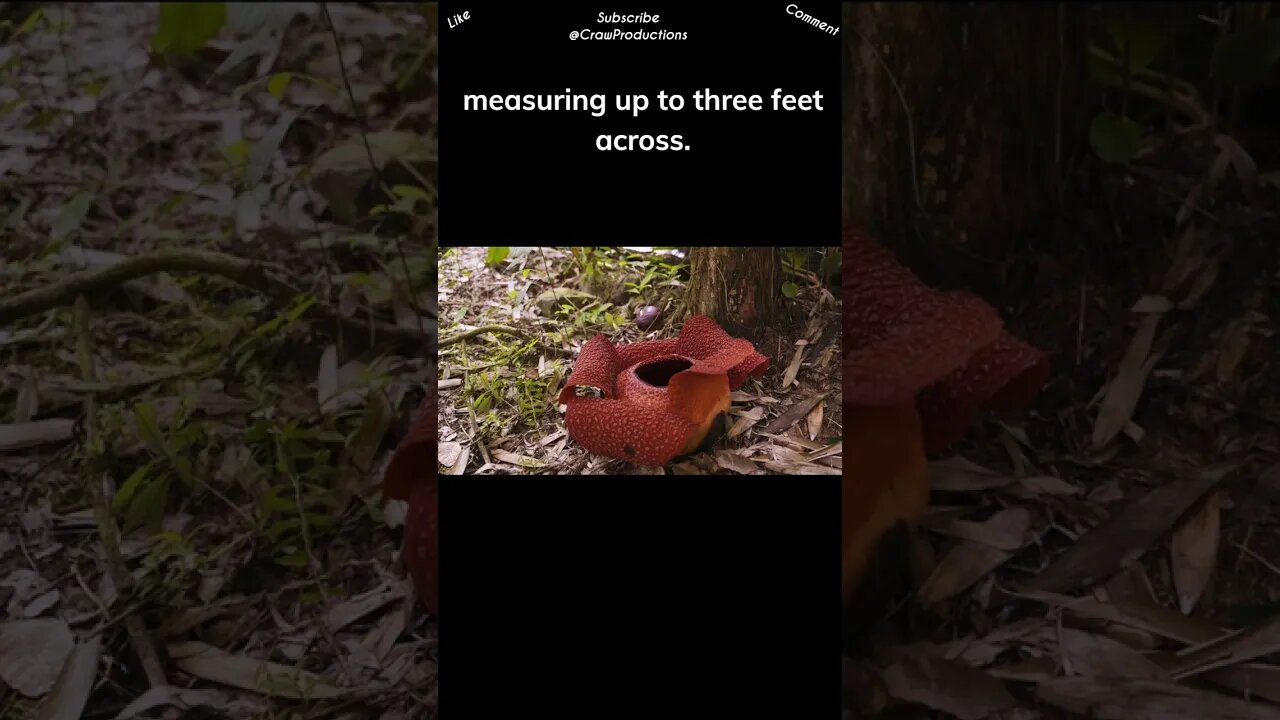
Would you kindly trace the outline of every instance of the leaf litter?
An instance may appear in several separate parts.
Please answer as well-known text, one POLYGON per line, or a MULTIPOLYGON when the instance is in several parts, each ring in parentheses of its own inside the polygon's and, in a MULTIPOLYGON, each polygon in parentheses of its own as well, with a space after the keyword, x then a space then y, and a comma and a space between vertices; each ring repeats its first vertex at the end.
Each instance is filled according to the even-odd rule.
POLYGON ((331 6, 358 106, 346 97, 331 31, 317 5, 228 4, 228 23, 193 56, 151 53, 156 5, 74 5, 44 10, 21 40, 5 46, 4 101, 18 100, 0 121, 0 186, 13 201, 0 254, 0 304, 86 273, 113 273, 162 249, 199 250, 248 259, 296 289, 296 297, 268 292, 215 272, 162 268, 95 291, 89 299, 88 346, 97 377, 83 376, 69 304, 57 303, 0 327, 0 505, 19 509, 0 520, 0 674, 11 689, 5 712, 25 717, 78 718, 87 710, 125 718, 206 711, 228 717, 355 710, 382 716, 434 712, 435 621, 415 606, 397 567, 398 531, 388 525, 377 487, 404 416, 424 391, 427 337, 435 332, 435 38, 418 6, 331 6), (367 165, 316 165, 319 157, 364 157, 361 127, 367 127, 392 184, 423 191, 409 199, 381 198, 367 165), (101 483, 120 535, 114 542, 131 585, 117 588, 87 482, 101 483), (148 682, 130 627, 143 618, 155 642, 167 643, 162 683, 148 682), (315 630, 286 634, 305 643, 295 655, 281 627, 315 630), (407 330, 389 338, 379 333, 397 324, 407 330))

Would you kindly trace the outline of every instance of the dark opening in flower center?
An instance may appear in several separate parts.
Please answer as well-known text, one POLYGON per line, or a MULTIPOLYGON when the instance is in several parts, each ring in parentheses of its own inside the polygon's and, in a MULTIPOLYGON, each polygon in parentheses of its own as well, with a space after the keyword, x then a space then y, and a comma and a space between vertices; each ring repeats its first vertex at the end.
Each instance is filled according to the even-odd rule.
POLYGON ((692 363, 687 360, 671 358, 643 364, 636 368, 636 374, 643 382, 656 387, 665 387, 674 375, 691 367, 692 363))

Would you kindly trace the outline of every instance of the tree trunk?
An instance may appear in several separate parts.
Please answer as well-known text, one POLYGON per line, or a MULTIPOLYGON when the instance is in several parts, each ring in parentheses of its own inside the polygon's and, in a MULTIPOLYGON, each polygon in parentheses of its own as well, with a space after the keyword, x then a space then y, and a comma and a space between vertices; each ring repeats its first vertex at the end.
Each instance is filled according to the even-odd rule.
POLYGON ((690 279, 687 296, 689 314, 703 314, 709 316, 732 334, 750 334, 754 329, 773 323, 777 309, 777 295, 780 290, 779 274, 781 261, 776 248, 762 247, 697 247, 690 250, 690 279))
POLYGON ((852 222, 898 245, 904 239, 915 245, 907 255, 926 247, 945 263, 976 255, 995 262, 1013 250, 1024 233, 1045 222, 1057 208, 1060 187, 1074 158, 1087 149, 1088 105, 1079 101, 1085 88, 1086 6, 1069 3, 853 3, 844 5, 843 201, 852 222))

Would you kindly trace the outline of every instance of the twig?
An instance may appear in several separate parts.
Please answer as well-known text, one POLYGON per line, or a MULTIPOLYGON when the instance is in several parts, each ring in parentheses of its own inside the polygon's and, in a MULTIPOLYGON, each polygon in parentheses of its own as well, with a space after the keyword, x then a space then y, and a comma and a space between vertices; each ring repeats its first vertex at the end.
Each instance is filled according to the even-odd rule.
MULTIPOLYGON (((92 295, 139 277, 161 272, 199 272, 218 275, 286 302, 304 293, 288 282, 267 271, 264 265, 227 254, 189 249, 168 249, 130 257, 113 265, 77 272, 58 282, 0 301, 0 324, 6 324, 43 311, 73 302, 78 295, 92 295)), ((427 337, 416 329, 375 321, 364 322, 343 316, 327 304, 317 301, 309 310, 334 320, 358 332, 371 331, 396 340, 420 342, 427 337)))
MULTIPOLYGON (((96 396, 90 392, 85 399, 85 447, 86 451, 85 480, 93 502, 96 525, 103 547, 108 571, 121 597, 126 596, 132 588, 133 578, 126 566, 120 547, 119 531, 116 525, 102 485, 103 477, 100 467, 101 449, 96 426, 96 396)), ((150 687, 154 688, 168 685, 159 654, 152 642, 142 618, 136 614, 131 613, 124 618, 130 642, 142 665, 150 687)), ((91 351, 89 327, 89 307, 84 295, 77 295, 75 302, 74 324, 78 359, 82 375, 87 383, 96 383, 97 379, 91 351)))
MULTIPOLYGON (((334 41, 336 57, 342 79, 351 103, 353 115, 358 124, 360 134, 374 178, 389 200, 395 200, 396 196, 383 180, 382 170, 378 165, 373 154, 367 135, 367 125, 364 113, 360 108, 354 94, 342 53, 341 41, 329 11, 327 3, 321 2, 320 6, 334 41)), ((426 335, 425 321, 422 313, 417 304, 416 294, 405 254, 398 233, 392 237, 402 269, 405 274, 405 283, 410 300, 410 306, 414 309, 421 334, 426 335)))
POLYGON ((492 332, 497 333, 499 332, 511 335, 524 339, 528 339, 528 334, 523 331, 508 326, 498 325, 486 325, 466 331, 454 336, 440 340, 438 346, 442 348, 470 338, 480 334, 492 332))

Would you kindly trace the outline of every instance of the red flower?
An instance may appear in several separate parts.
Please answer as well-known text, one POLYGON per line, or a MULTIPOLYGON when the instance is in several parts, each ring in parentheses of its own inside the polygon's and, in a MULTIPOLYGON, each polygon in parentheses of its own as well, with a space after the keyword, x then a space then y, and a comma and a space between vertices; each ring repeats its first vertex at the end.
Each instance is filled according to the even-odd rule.
POLYGON ((438 540, 439 492, 435 449, 436 397, 433 377, 432 385, 418 410, 407 435, 401 440, 384 475, 383 494, 388 498, 408 501, 409 505, 405 520, 402 555, 419 597, 430 612, 437 615, 439 607, 439 573, 438 540))
POLYGON ((678 338, 613 346, 603 334, 595 336, 584 345, 574 369, 560 395, 560 402, 567 406, 566 423, 569 435, 591 452, 648 465, 666 465, 673 457, 693 451, 700 445, 718 415, 728 410, 731 391, 739 388, 748 376, 762 374, 770 363, 748 340, 731 337, 709 317, 698 315, 688 318, 678 338), (579 386, 599 389, 600 398, 577 396, 579 386))

